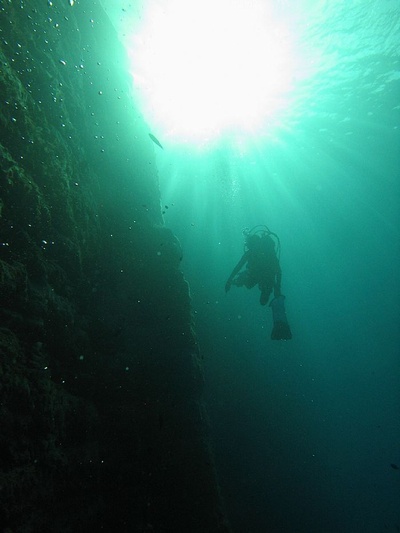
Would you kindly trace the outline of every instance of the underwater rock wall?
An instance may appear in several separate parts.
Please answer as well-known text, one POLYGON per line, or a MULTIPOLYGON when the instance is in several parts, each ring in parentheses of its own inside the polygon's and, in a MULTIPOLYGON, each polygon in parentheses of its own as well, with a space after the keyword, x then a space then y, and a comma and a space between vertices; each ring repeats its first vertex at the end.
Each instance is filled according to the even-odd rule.
POLYGON ((153 148, 143 121, 130 98, 122 50, 113 29, 97 2, 11 1, 0 3, 0 462, 0 530, 10 532, 167 531, 214 532, 226 530, 207 435, 206 413, 202 404, 202 376, 201 359, 192 325, 189 290, 180 268, 181 248, 174 234, 163 226, 153 148))

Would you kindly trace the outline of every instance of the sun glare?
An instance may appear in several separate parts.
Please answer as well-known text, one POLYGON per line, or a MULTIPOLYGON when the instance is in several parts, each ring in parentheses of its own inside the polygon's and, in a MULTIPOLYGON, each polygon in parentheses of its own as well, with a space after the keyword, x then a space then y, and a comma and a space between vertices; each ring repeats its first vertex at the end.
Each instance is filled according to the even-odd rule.
POLYGON ((166 2, 150 3, 148 10, 143 14, 143 23, 129 39, 127 45, 134 85, 141 103, 146 120, 159 131, 179 139, 211 139, 228 132, 243 131, 256 131, 274 118, 289 105, 290 95, 296 80, 296 66, 295 37, 292 30, 283 21, 266 0, 204 0, 198 3, 187 0, 173 0, 166 2))

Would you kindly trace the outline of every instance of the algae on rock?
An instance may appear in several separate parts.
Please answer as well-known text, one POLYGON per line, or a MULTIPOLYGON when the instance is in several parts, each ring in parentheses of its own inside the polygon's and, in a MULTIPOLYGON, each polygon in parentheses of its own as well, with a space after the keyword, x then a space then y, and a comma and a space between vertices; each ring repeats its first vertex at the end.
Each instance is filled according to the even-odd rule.
POLYGON ((0 186, 0 486, 0 523, 13 531, 41 532, 138 531, 185 531, 209 533, 226 530, 207 434, 206 412, 202 401, 202 363, 193 326, 189 289, 180 267, 182 251, 176 237, 163 224, 153 147, 144 124, 130 96, 129 80, 123 69, 123 53, 112 26, 96 2, 76 3, 32 1, 3 3, 0 9, 0 186))

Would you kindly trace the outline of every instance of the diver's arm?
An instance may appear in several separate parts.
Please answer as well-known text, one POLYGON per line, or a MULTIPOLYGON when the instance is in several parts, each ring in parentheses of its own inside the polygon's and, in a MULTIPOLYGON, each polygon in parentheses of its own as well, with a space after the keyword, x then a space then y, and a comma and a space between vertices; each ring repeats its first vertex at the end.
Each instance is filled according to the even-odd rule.
POLYGON ((233 279, 239 272, 248 260, 248 252, 246 252, 242 257, 233 270, 230 275, 226 283, 225 287, 225 291, 228 292, 230 289, 232 282, 233 279))

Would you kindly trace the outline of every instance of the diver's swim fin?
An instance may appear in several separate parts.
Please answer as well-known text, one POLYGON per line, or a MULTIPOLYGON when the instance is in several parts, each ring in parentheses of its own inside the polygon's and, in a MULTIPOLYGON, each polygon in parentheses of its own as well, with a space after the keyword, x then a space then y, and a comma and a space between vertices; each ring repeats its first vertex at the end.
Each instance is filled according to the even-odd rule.
POLYGON ((288 340, 292 339, 292 335, 289 323, 288 322, 286 314, 284 301, 286 296, 281 295, 275 298, 271 301, 270 306, 272 309, 273 323, 273 327, 271 333, 271 340, 288 340))

